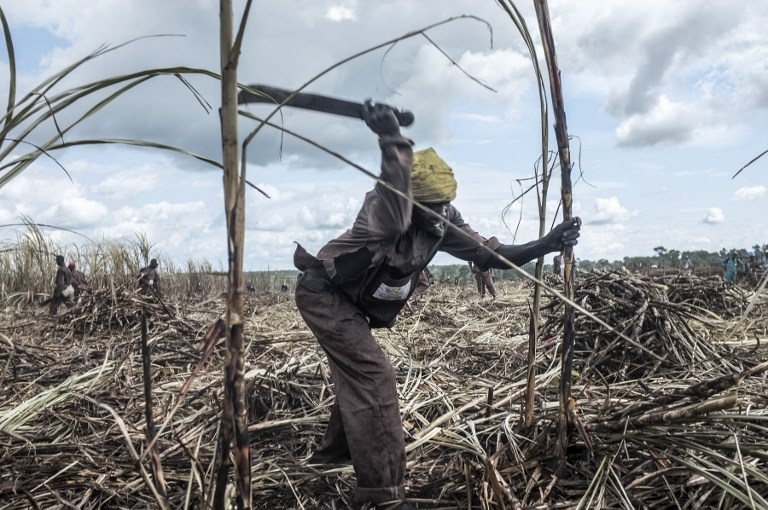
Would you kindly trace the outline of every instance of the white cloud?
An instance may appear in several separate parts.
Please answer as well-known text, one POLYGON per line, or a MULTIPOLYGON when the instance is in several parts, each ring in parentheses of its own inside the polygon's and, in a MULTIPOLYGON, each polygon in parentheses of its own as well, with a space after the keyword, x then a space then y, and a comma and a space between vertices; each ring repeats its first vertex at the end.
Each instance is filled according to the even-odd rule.
POLYGON ((617 132, 619 143, 629 146, 696 144, 700 146, 731 143, 746 136, 741 116, 752 109, 768 107, 768 79, 762 67, 754 64, 768 59, 768 35, 764 29, 768 16, 768 4, 753 2, 746 9, 735 9, 722 2, 679 2, 618 0, 609 3, 563 3, 552 7, 558 38, 558 59, 564 73, 577 87, 599 96, 606 112, 621 124, 617 132), (683 117, 675 117, 672 111, 661 109, 663 97, 676 106, 683 117))
POLYGON ((625 221, 636 214, 636 212, 632 212, 622 205, 617 197, 610 197, 608 198, 596 198, 594 202, 595 206, 596 212, 587 219, 588 224, 594 225, 617 224, 625 221))
POLYGON ((463 113, 456 116, 461 120, 465 120, 474 122, 487 123, 492 123, 496 124, 501 122, 501 120, 498 116, 492 115, 486 115, 471 113, 463 113))
POLYGON ((766 187, 762 185, 756 185, 754 186, 748 186, 742 187, 736 190, 733 195, 734 199, 739 200, 747 201, 754 200, 762 198, 766 195, 766 187))
POLYGON ((588 246, 590 251, 588 258, 596 260, 602 258, 613 260, 621 258, 620 254, 626 253, 626 246, 625 241, 627 237, 627 230, 623 225, 617 224, 601 226, 597 228, 592 227, 582 229, 579 243, 574 249, 578 253, 582 252, 583 247, 588 246))
POLYGON ((92 227, 100 224, 109 213, 109 209, 102 203, 77 196, 69 197, 63 196, 56 205, 51 207, 44 211, 38 216, 41 222, 74 229, 81 229, 87 227, 92 227))
POLYGON ((103 202, 86 197, 84 188, 77 181, 73 183, 59 172, 52 173, 38 167, 32 167, 5 186, 0 194, 0 217, 9 218, 17 218, 22 215, 28 216, 34 221, 55 226, 79 230, 97 225, 108 215, 109 209, 103 202))
POLYGON ((322 196, 312 202, 311 206, 302 206, 296 215, 297 224, 304 228, 310 230, 318 229, 323 230, 339 230, 349 228, 352 224, 360 208, 361 202, 356 199, 350 198, 343 200, 329 196, 322 196))
POLYGON ((668 145, 675 145, 689 140, 695 127, 698 123, 697 118, 685 104, 675 103, 662 95, 655 106, 649 111, 634 114, 622 122, 616 130, 616 135, 620 144, 625 146, 668 145))
POLYGON ((357 18, 355 11, 351 8, 344 6, 334 5, 329 7, 326 13, 326 18, 331 21, 335 22, 348 21, 355 21, 357 18))
MULTIPOLYGON (((467 51, 460 57, 459 66, 482 83, 498 90, 499 94, 511 103, 516 103, 526 90, 530 88, 532 80, 530 61, 528 57, 512 49, 498 49, 485 52, 477 52, 467 51)), ((470 85, 469 78, 454 68, 452 72, 463 89, 489 99, 495 96, 487 90, 477 85, 470 85)))
POLYGON ((149 172, 142 172, 141 169, 132 169, 118 172, 108 176, 96 184, 91 188, 93 192, 108 196, 117 196, 122 197, 140 194, 148 192, 156 188, 159 184, 157 176, 149 172))
POLYGON ((725 220, 725 216, 721 208, 714 207, 710 207, 705 216, 701 221, 706 224, 715 225, 721 223, 725 220))
MULTIPOLYGON (((752 0, 742 10, 715 0, 576 2, 554 0, 550 3, 574 157, 584 172, 584 181, 575 182, 574 196, 586 205, 577 213, 587 221, 579 248, 586 258, 641 254, 660 244, 693 243, 681 234, 659 234, 667 218, 673 217, 685 236, 708 237, 714 247, 743 245, 759 228, 750 219, 761 217, 766 193, 753 184, 731 194, 740 205, 729 210, 727 224, 722 210, 704 211, 732 190, 729 179, 745 155, 761 150, 753 145, 767 129, 768 77, 762 63, 768 61, 768 2, 752 0)), ((294 87, 349 55, 452 16, 472 13, 492 25, 465 18, 432 29, 427 34, 458 66, 420 35, 365 55, 330 71, 308 87, 310 91, 359 100, 369 97, 413 110, 417 123, 404 132, 421 148, 430 145, 449 155, 460 182, 460 209, 482 233, 507 235, 498 218, 539 155, 539 111, 531 63, 517 31, 495 3, 464 0, 440 3, 387 0, 364 6, 358 0, 316 0, 304 2, 263 2, 253 9, 238 71, 242 82, 265 81, 275 86, 294 87), (498 90, 496 94, 472 81, 462 70, 498 90), (490 177, 476 172, 483 168, 500 170, 490 177)), ((24 213, 35 219, 93 226, 83 228, 88 236, 145 233, 178 261, 188 253, 226 261, 220 170, 197 172, 200 162, 155 151, 102 148, 72 148, 54 154, 73 176, 74 184, 59 170, 26 173, 0 191, 0 218, 10 223, 24 213)), ((169 2, 138 0, 117 4, 98 2, 84 11, 77 0, 30 0, 4 3, 20 62, 18 98, 49 75, 105 44, 115 45, 146 34, 175 33, 185 37, 143 39, 78 68, 69 81, 56 86, 52 94, 76 85, 145 68, 185 65, 219 72, 217 11, 211 1, 169 2)), ((315 249, 351 224, 371 181, 360 184, 357 172, 336 172, 342 165, 315 148, 271 128, 261 131, 249 147, 248 178, 270 192, 271 201, 247 190, 248 267, 289 266, 293 239, 315 249)), ((122 137, 167 143, 218 160, 222 157, 217 110, 220 96, 217 81, 195 75, 188 79, 213 108, 207 113, 179 81, 168 76, 146 82, 65 134, 68 142, 81 137, 122 137)), ((286 108, 274 121, 378 172, 377 139, 357 120, 286 108)), ((522 201, 520 241, 528 241, 536 230, 534 195, 522 201)), ((539 49, 540 40, 531 3, 519 5, 539 49)), ((255 125, 242 117, 239 132, 245 137, 255 125)), ((257 115, 265 111, 264 105, 245 108, 257 115)), ((74 118, 61 115, 56 120, 65 125, 74 118)), ((0 98, 8 81, 0 79, 0 98)), ((549 148, 557 146, 551 130, 549 148)), ((516 221, 518 208, 506 219, 516 221)))

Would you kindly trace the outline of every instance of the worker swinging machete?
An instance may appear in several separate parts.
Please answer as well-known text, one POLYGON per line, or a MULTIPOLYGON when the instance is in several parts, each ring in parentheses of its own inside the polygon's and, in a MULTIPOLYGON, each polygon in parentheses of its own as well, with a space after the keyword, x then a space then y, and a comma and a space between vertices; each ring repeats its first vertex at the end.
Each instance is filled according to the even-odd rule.
MULTIPOLYGON (((295 93, 291 90, 260 84, 251 84, 241 90, 238 95, 238 104, 258 103, 283 104, 288 106, 355 118, 362 119, 362 111, 370 101, 363 103, 346 100, 318 94, 303 92, 295 93)), ((401 127, 410 126, 414 121, 414 114, 407 110, 400 110, 392 108, 401 127)))

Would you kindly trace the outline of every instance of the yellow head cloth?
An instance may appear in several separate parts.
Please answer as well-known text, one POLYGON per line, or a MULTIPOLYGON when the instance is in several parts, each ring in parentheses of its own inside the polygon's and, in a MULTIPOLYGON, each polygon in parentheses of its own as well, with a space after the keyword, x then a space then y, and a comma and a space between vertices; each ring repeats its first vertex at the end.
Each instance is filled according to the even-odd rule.
POLYGON ((411 181, 412 185, 413 198, 419 202, 432 203, 450 202, 456 198, 457 183, 452 170, 445 161, 440 158, 432 147, 414 153, 411 181))

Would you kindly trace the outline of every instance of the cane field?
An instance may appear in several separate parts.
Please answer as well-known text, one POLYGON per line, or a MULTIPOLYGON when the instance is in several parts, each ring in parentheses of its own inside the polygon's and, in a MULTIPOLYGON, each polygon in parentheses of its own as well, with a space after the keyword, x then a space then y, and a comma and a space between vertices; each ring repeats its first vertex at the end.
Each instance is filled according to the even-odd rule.
MULTIPOLYGON (((768 508, 768 348, 768 306, 765 290, 723 284, 721 277, 672 274, 651 276, 596 270, 578 275, 574 300, 593 316, 576 313, 572 398, 564 465, 556 457, 563 302, 545 289, 535 359, 535 404, 532 423, 524 419, 531 283, 498 282, 498 299, 481 298, 473 285, 437 283, 411 301, 393 329, 376 330, 376 337, 396 367, 407 450, 407 491, 420 509, 768 508), (595 321, 595 317, 624 335, 620 336, 595 321)), ((135 289, 135 276, 152 249, 142 238, 121 244, 106 242, 79 252, 71 246, 57 246, 31 224, 0 252, 3 306, 0 336, 0 509, 212 508, 225 382, 225 341, 217 322, 226 311, 226 278, 204 261, 176 267, 160 258, 162 296, 142 296, 135 289), (57 252, 78 261, 92 285, 71 308, 62 306, 55 317, 41 303, 50 295, 57 252)), ((297 312, 291 291, 280 290, 286 275, 251 275, 257 291, 245 295, 244 373, 253 509, 346 509, 355 481, 351 465, 309 466, 306 461, 323 432, 333 401, 333 387, 324 355, 297 312)), ((546 282, 554 288, 561 282, 554 277, 546 282)))
MULTIPOLYGON (((232 0, 220 0, 221 69, 215 70, 184 67, 152 68, 80 84, 77 69, 95 59, 112 58, 123 45, 101 47, 17 98, 15 59, 10 27, 0 7, 8 60, 8 99, 0 134, 0 189, 42 157, 55 159, 58 151, 86 145, 118 144, 164 150, 195 159, 222 173, 227 267, 198 259, 178 265, 138 233, 135 238, 62 244, 49 228, 23 216, 19 224, 5 225, 0 255, 0 509, 348 509, 355 479, 352 465, 308 465, 307 460, 322 435, 334 401, 334 390, 326 358, 293 303, 296 271, 246 272, 243 267, 246 186, 265 192, 246 180, 247 143, 266 125, 283 104, 263 120, 239 109, 237 65, 251 1, 246 1, 242 21, 233 15, 232 0), (221 161, 155 142, 112 137, 80 138, 77 127, 123 94, 154 78, 173 77, 196 101, 209 108, 189 82, 190 75, 221 83, 221 161), (76 301, 50 315, 46 303, 52 293, 57 253, 77 263, 89 282, 76 301), (160 292, 144 295, 137 291, 137 275, 152 257, 159 259, 160 292), (239 147, 238 118, 258 122, 239 147)), ((440 279, 409 302, 393 328, 375 330, 375 336, 395 366, 407 452, 406 492, 418 509, 767 509, 768 497, 768 276, 756 273, 739 285, 726 284, 717 270, 685 274, 668 266, 650 274, 624 268, 582 268, 576 277, 543 275, 541 262, 531 277, 497 281, 498 298, 481 297, 469 279, 440 279)), ((550 82, 548 95, 532 37, 512 2, 498 0, 530 49, 542 104, 542 141, 551 122, 544 98, 552 97, 559 161, 543 142, 540 167, 534 173, 542 237, 553 214, 572 219, 568 136, 546 2, 535 1, 550 82), (546 210, 548 185, 554 169, 563 174, 561 201, 555 213, 546 210)), ((444 20, 357 53, 310 78, 296 92, 351 59, 470 16, 444 20)), ((563 253, 570 267, 570 246, 563 253)))

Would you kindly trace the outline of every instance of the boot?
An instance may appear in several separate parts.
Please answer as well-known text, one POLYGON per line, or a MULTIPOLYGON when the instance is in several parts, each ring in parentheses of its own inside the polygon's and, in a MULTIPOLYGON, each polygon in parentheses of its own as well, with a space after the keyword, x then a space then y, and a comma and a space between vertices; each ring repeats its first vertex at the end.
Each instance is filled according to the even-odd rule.
POLYGON ((348 451, 344 453, 339 453, 325 452, 321 450, 316 450, 307 461, 307 464, 351 464, 352 460, 348 451))

